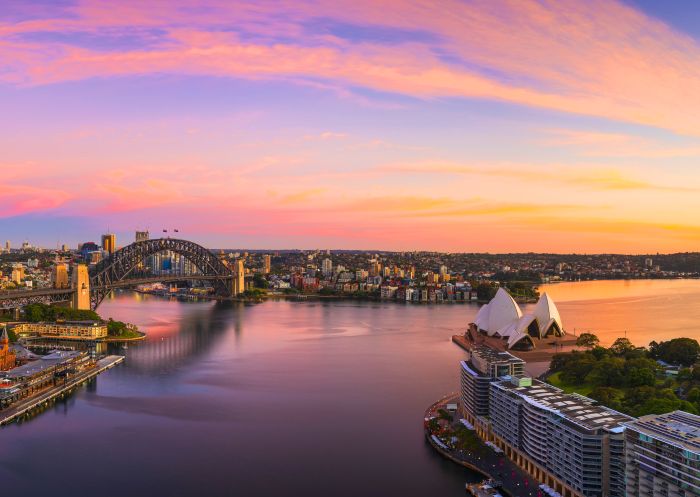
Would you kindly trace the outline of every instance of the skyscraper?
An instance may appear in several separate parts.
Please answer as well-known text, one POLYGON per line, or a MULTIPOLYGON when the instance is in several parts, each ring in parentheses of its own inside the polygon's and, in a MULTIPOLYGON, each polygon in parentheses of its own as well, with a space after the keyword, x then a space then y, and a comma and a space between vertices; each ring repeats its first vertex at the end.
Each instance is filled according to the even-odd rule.
POLYGON ((102 249, 110 254, 110 255, 114 253, 116 249, 116 234, 106 234, 102 236, 102 249))
POLYGON ((263 269, 264 274, 269 274, 271 270, 271 257, 269 254, 265 254, 263 257, 264 266, 263 269))

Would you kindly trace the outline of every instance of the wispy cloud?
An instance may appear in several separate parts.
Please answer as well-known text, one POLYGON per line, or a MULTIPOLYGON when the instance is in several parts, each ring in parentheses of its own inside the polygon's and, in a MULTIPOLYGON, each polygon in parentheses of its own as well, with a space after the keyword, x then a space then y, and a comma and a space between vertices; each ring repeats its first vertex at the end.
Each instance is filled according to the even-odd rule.
POLYGON ((164 73, 329 82, 349 88, 356 86, 422 98, 447 97, 486 98, 661 127, 700 136, 700 99, 700 47, 693 39, 617 0, 537 2, 533 0, 510 2, 445 0, 437 10, 431 2, 393 0, 380 3, 367 0, 330 2, 211 2, 206 9, 187 0, 159 4, 128 1, 107 5, 96 0, 85 0, 72 9, 72 16, 0 24, 0 79, 18 84, 45 84, 90 78, 164 73), (149 34, 137 48, 115 44, 108 50, 99 50, 94 43, 81 43, 81 34, 110 36, 133 35, 135 29, 149 34), (403 35, 383 40, 371 32, 399 30, 403 35), (350 26, 341 31, 322 26, 325 21, 350 26), (36 37, 36 33, 58 33, 66 35, 36 37))

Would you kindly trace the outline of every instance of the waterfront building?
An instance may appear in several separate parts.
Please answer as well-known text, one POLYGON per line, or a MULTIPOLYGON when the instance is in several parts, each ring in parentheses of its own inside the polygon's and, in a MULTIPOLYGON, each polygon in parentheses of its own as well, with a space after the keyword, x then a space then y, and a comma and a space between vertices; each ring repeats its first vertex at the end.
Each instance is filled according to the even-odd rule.
POLYGON ((7 370, 15 367, 16 363, 16 356, 14 351, 10 346, 9 339, 6 327, 4 327, 2 332, 0 335, 0 371, 7 370))
POLYGON ((69 287, 68 274, 68 268, 66 264, 62 263, 56 263, 53 268, 52 273, 52 284, 54 288, 60 289, 69 287))
POLYGON ((489 418, 490 422, 490 439, 524 470, 565 497, 625 497, 624 424, 633 418, 598 404, 592 399, 576 394, 566 394, 561 390, 545 383, 527 378, 513 376, 490 384, 489 418))
POLYGON ((495 296, 491 301, 480 308, 474 321, 470 326, 470 333, 480 333, 503 340, 507 349, 522 350, 528 350, 534 348, 537 340, 553 336, 564 336, 564 330, 558 310, 552 299, 545 292, 539 299, 532 313, 523 314, 519 306, 505 289, 499 288, 495 296))
POLYGON ((475 425, 479 416, 488 416, 489 410, 490 383, 504 376, 520 376, 524 374, 525 361, 507 352, 502 352, 483 345, 473 346, 469 353, 469 359, 460 363, 460 406, 464 417, 471 423, 475 425))
POLYGON ((102 249, 111 255, 116 251, 116 234, 106 234, 102 236, 102 249))
POLYGON ((644 416, 626 423, 625 443, 627 485, 627 496, 632 497, 687 497, 700 495, 700 416, 680 411, 676 411, 665 414, 644 416))
POLYGON ((19 399, 26 397, 55 384, 62 378, 74 373, 91 364, 91 360, 87 352, 81 351, 55 351, 50 354, 42 356, 38 359, 0 373, 0 408, 6 407, 19 399))
POLYGON ((67 322, 47 323, 23 323, 14 327, 13 331, 19 335, 38 336, 43 338, 74 339, 92 340, 107 337, 108 333, 108 329, 105 323, 90 321, 65 321, 67 322))

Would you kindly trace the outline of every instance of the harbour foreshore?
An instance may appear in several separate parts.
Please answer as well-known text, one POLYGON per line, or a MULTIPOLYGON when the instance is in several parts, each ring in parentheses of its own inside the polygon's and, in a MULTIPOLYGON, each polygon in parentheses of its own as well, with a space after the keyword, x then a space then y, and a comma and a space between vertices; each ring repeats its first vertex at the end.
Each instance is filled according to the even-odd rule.
MULTIPOLYGON (((447 459, 483 476, 483 478, 501 481, 502 485, 498 490, 507 497, 537 497, 539 489, 539 482, 531 477, 505 456, 497 453, 482 440, 475 435, 478 439, 479 446, 477 450, 469 451, 450 448, 438 438, 436 434, 432 432, 427 424, 429 419, 438 417, 440 409, 446 409, 448 404, 458 404, 459 393, 452 393, 433 403, 425 412, 426 427, 424 431, 426 439, 437 452, 447 459)), ((458 423, 462 421, 454 421, 458 423)))
POLYGON ((47 390, 38 395, 30 397, 14 404, 6 410, 0 411, 0 426, 10 423, 25 414, 38 407, 75 388, 90 379, 122 362, 126 358, 123 356, 111 355, 99 360, 98 359, 96 366, 87 371, 82 372, 69 380, 64 384, 58 385, 47 390))

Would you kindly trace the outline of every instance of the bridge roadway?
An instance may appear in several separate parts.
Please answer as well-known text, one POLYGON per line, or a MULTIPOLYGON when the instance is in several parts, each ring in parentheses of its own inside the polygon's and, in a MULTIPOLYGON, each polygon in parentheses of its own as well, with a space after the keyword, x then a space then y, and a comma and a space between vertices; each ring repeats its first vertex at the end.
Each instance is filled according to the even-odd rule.
POLYGON ((33 396, 15 403, 5 410, 0 410, 0 426, 10 423, 19 417, 42 405, 54 399, 64 393, 71 390, 86 381, 109 369, 122 362, 126 358, 123 356, 111 355, 99 360, 98 359, 96 366, 87 371, 82 372, 73 377, 65 383, 52 387, 38 395, 33 396))
MULTIPOLYGON (((0 308, 11 309, 19 306, 37 302, 47 300, 51 303, 66 302, 71 300, 73 295, 74 290, 70 288, 63 289, 47 288, 28 290, 6 291, 0 292, 0 308)), ((145 284, 158 283, 170 283, 184 281, 208 281, 221 280, 221 276, 197 275, 178 276, 176 275, 168 275, 166 276, 154 276, 139 278, 128 279, 114 282, 108 285, 90 288, 91 291, 105 291, 122 288, 127 288, 145 284)), ((227 279, 233 279, 233 274, 232 276, 227 279)))

